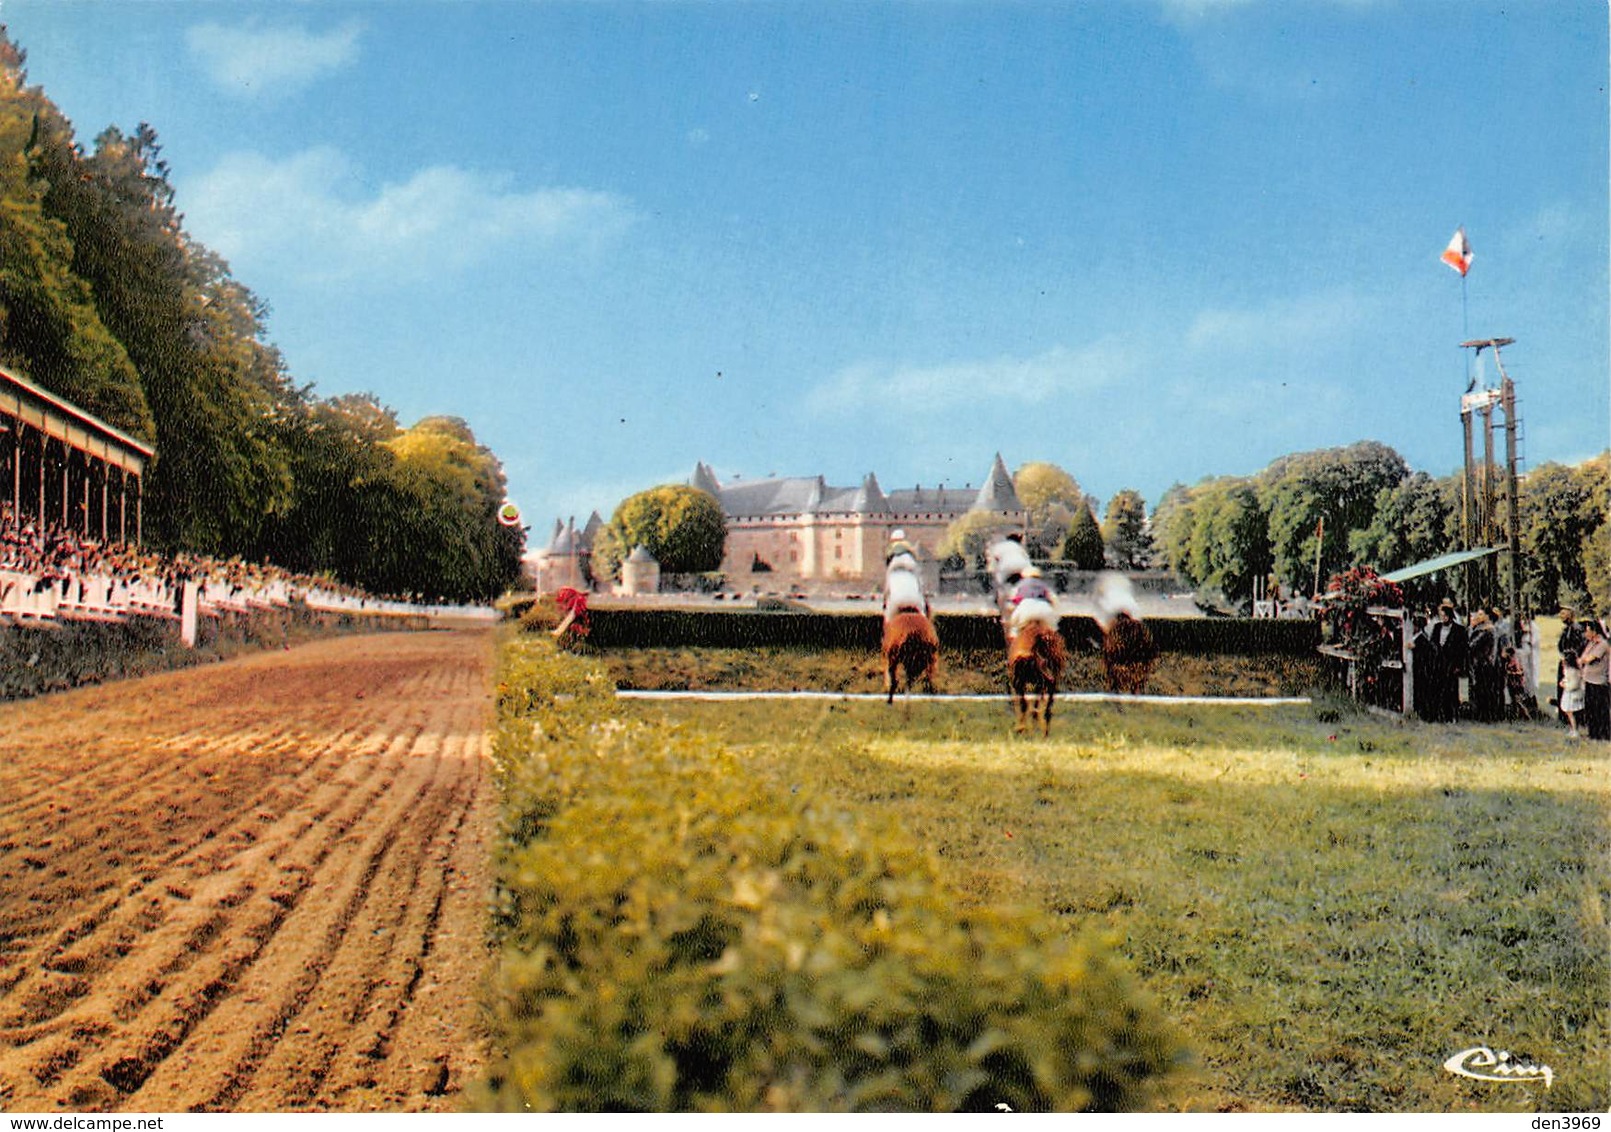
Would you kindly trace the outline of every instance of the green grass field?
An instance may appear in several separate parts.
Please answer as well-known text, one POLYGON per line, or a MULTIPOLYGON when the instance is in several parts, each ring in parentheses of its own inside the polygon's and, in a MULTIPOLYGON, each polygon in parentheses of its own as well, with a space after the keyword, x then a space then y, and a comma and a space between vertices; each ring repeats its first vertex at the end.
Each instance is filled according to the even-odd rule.
POLYGON ((1571 743, 1551 724, 1432 726, 1363 714, 1333 703, 1281 708, 1061 704, 1050 740, 1012 736, 1006 704, 923 701, 859 702, 622 703, 621 712, 665 717, 720 738, 747 754, 757 790, 802 791, 851 811, 889 813, 928 845, 962 902, 1035 904, 1077 930, 1103 931, 1187 1035, 1196 1063, 1170 1094, 1168 1107, 1187 1110, 1444 1111, 1606 1110, 1611 1100, 1608 825, 1610 745, 1571 743), (1552 1067, 1554 1084, 1469 1081, 1442 1068, 1448 1057, 1480 1044, 1552 1067))

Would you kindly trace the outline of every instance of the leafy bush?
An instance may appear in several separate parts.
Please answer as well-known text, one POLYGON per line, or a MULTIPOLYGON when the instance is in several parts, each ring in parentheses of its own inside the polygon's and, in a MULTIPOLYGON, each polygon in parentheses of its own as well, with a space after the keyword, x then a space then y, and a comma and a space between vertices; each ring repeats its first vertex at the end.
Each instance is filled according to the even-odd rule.
POLYGON ((547 640, 521 637, 507 646, 499 681, 495 760, 504 795, 496 924, 502 945, 490 1006, 503 1056, 481 1092, 484 1107, 503 1110, 784 1111, 1116 1110, 1143 1105, 1182 1055, 1170 1029, 1098 941, 1070 939, 1040 914, 1017 910, 960 913, 926 855, 894 824, 833 809, 748 771, 743 757, 696 730, 615 718, 612 686, 595 663, 559 654, 547 640))

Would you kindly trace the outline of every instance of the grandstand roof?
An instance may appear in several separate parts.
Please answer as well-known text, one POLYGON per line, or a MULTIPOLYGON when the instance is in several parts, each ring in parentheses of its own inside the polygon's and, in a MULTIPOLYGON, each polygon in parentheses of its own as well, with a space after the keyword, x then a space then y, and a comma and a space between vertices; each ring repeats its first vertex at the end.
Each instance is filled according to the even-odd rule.
POLYGON ((79 451, 136 476, 143 474, 145 463, 155 455, 154 447, 131 436, 66 400, 7 370, 0 368, 0 414, 18 420, 79 451))

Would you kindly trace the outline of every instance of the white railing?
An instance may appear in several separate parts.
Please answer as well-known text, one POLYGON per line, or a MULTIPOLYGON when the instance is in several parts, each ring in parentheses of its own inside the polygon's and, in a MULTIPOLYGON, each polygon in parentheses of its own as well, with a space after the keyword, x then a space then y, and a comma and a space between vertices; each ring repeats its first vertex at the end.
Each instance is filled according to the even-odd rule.
MULTIPOLYGON (((21 570, 0 568, 0 617, 19 623, 67 620, 121 621, 130 616, 180 618, 180 588, 157 579, 129 579, 103 574, 85 574, 41 583, 41 576, 21 570)), ((287 608, 300 599, 308 608, 325 612, 373 615, 423 616, 432 619, 494 623, 501 617, 491 606, 420 604, 358 596, 319 588, 301 589, 284 580, 242 584, 210 579, 197 586, 198 612, 203 615, 248 614, 254 611, 287 608)))

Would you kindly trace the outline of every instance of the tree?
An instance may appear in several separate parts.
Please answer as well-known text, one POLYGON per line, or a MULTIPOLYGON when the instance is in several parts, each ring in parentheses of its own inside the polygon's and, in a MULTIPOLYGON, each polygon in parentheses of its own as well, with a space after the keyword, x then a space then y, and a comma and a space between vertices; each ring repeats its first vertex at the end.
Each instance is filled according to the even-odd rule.
MULTIPOLYGON (((1548 462, 1532 472, 1522 484, 1520 502, 1522 546, 1527 569, 1522 589, 1530 605, 1540 610, 1552 610, 1560 604, 1584 604, 1596 589, 1603 593, 1607 585, 1604 572, 1607 511, 1611 508, 1607 485, 1611 453, 1574 467, 1548 462), (1601 565, 1597 572, 1591 572, 1596 561, 1601 565)), ((1595 597, 1596 609, 1605 609, 1595 597)))
POLYGON ((1132 489, 1124 489, 1114 495, 1109 503, 1102 527, 1102 533, 1109 557, 1117 569, 1139 569, 1150 564, 1153 550, 1152 537, 1148 527, 1144 501, 1140 493, 1132 489))
POLYGON ((1061 549, 1060 557, 1070 562, 1077 570, 1101 570, 1104 565, 1104 549, 1102 535, 1098 524, 1089 506, 1082 503, 1075 514, 1061 549))
POLYGON ((408 592, 460 601, 488 601, 513 585, 520 574, 521 533, 496 521, 507 490, 500 463, 489 450, 477 443, 467 423, 456 417, 427 417, 384 444, 397 458, 394 480, 409 510, 398 522, 407 536, 394 544, 408 556, 397 565, 401 583, 393 582, 393 592, 408 592))
POLYGON ((100 318, 120 341, 137 370, 154 425, 157 458, 147 478, 148 534, 159 547, 217 554, 240 553, 259 542, 265 525, 291 504, 288 456, 278 443, 278 427, 295 395, 276 351, 259 340, 265 307, 229 276, 221 260, 184 234, 154 130, 143 123, 132 136, 110 128, 98 136, 95 153, 87 159, 65 144, 43 150, 36 165, 48 186, 44 210, 64 225, 73 246, 72 271, 90 284, 100 318))
POLYGON ((1207 486, 1194 501, 1189 556, 1189 575, 1200 588, 1220 594, 1233 605, 1242 605, 1252 599, 1255 579, 1263 577, 1270 568, 1271 557, 1266 520, 1253 485, 1242 479, 1221 479, 1207 486))
POLYGON ((1381 490, 1397 486, 1408 474, 1408 466, 1394 450, 1375 441, 1362 441, 1346 447, 1297 454, 1276 460, 1257 479, 1260 505, 1268 516, 1268 538, 1272 550, 1274 571, 1282 585, 1304 591, 1312 587, 1318 548, 1322 578, 1347 561, 1350 533, 1370 527, 1381 490))
MULTIPOLYGON (((1453 525, 1459 516, 1446 487, 1424 472, 1415 472, 1396 486, 1382 489, 1378 496, 1371 525, 1349 535, 1349 551, 1354 564, 1388 572, 1446 553, 1453 544, 1453 525)), ((1409 587, 1411 599, 1419 597, 1413 583, 1409 587)))
POLYGON ((1059 466, 1044 462, 1030 462, 1020 467, 1013 477, 1014 489, 1026 511, 1025 543, 1031 557, 1048 558, 1064 540, 1078 510, 1086 504, 1085 497, 1074 478, 1059 466))
POLYGON ((633 495, 619 504, 594 548, 595 570, 602 576, 617 576, 620 561, 640 544, 658 561, 665 573, 699 573, 720 569, 727 531, 720 504, 706 492, 685 484, 667 484, 633 495))
POLYGON ((970 511, 961 515, 948 526, 936 547, 936 555, 955 569, 983 569, 986 550, 994 542, 1015 529, 998 515, 987 512, 970 511))
POLYGON ((1189 572, 1189 544, 1194 519, 1192 502, 1193 490, 1177 482, 1166 491, 1154 509, 1152 526, 1156 548, 1167 566, 1189 584, 1195 584, 1196 580, 1189 572))
POLYGON ((1588 606, 1602 616, 1611 610, 1611 484, 1611 483, 1611 449, 1579 467, 1588 486, 1582 514, 1584 531, 1580 560, 1584 571, 1588 606))
POLYGON ((88 284, 70 270, 74 250, 63 223, 45 214, 42 201, 48 182, 37 174, 42 154, 71 152, 71 128, 39 89, 26 87, 23 52, 10 43, 0 28, 0 362, 122 430, 149 441, 154 435, 154 425, 134 366, 123 347, 102 322, 88 284))
POLYGON ((282 425, 281 438, 288 455, 294 494, 290 505, 265 528, 256 556, 304 574, 328 573, 345 583, 375 589, 375 562, 381 553, 380 516, 385 515, 397 456, 384 444, 400 432, 394 414, 370 394, 354 394, 321 401, 306 394, 282 425))

